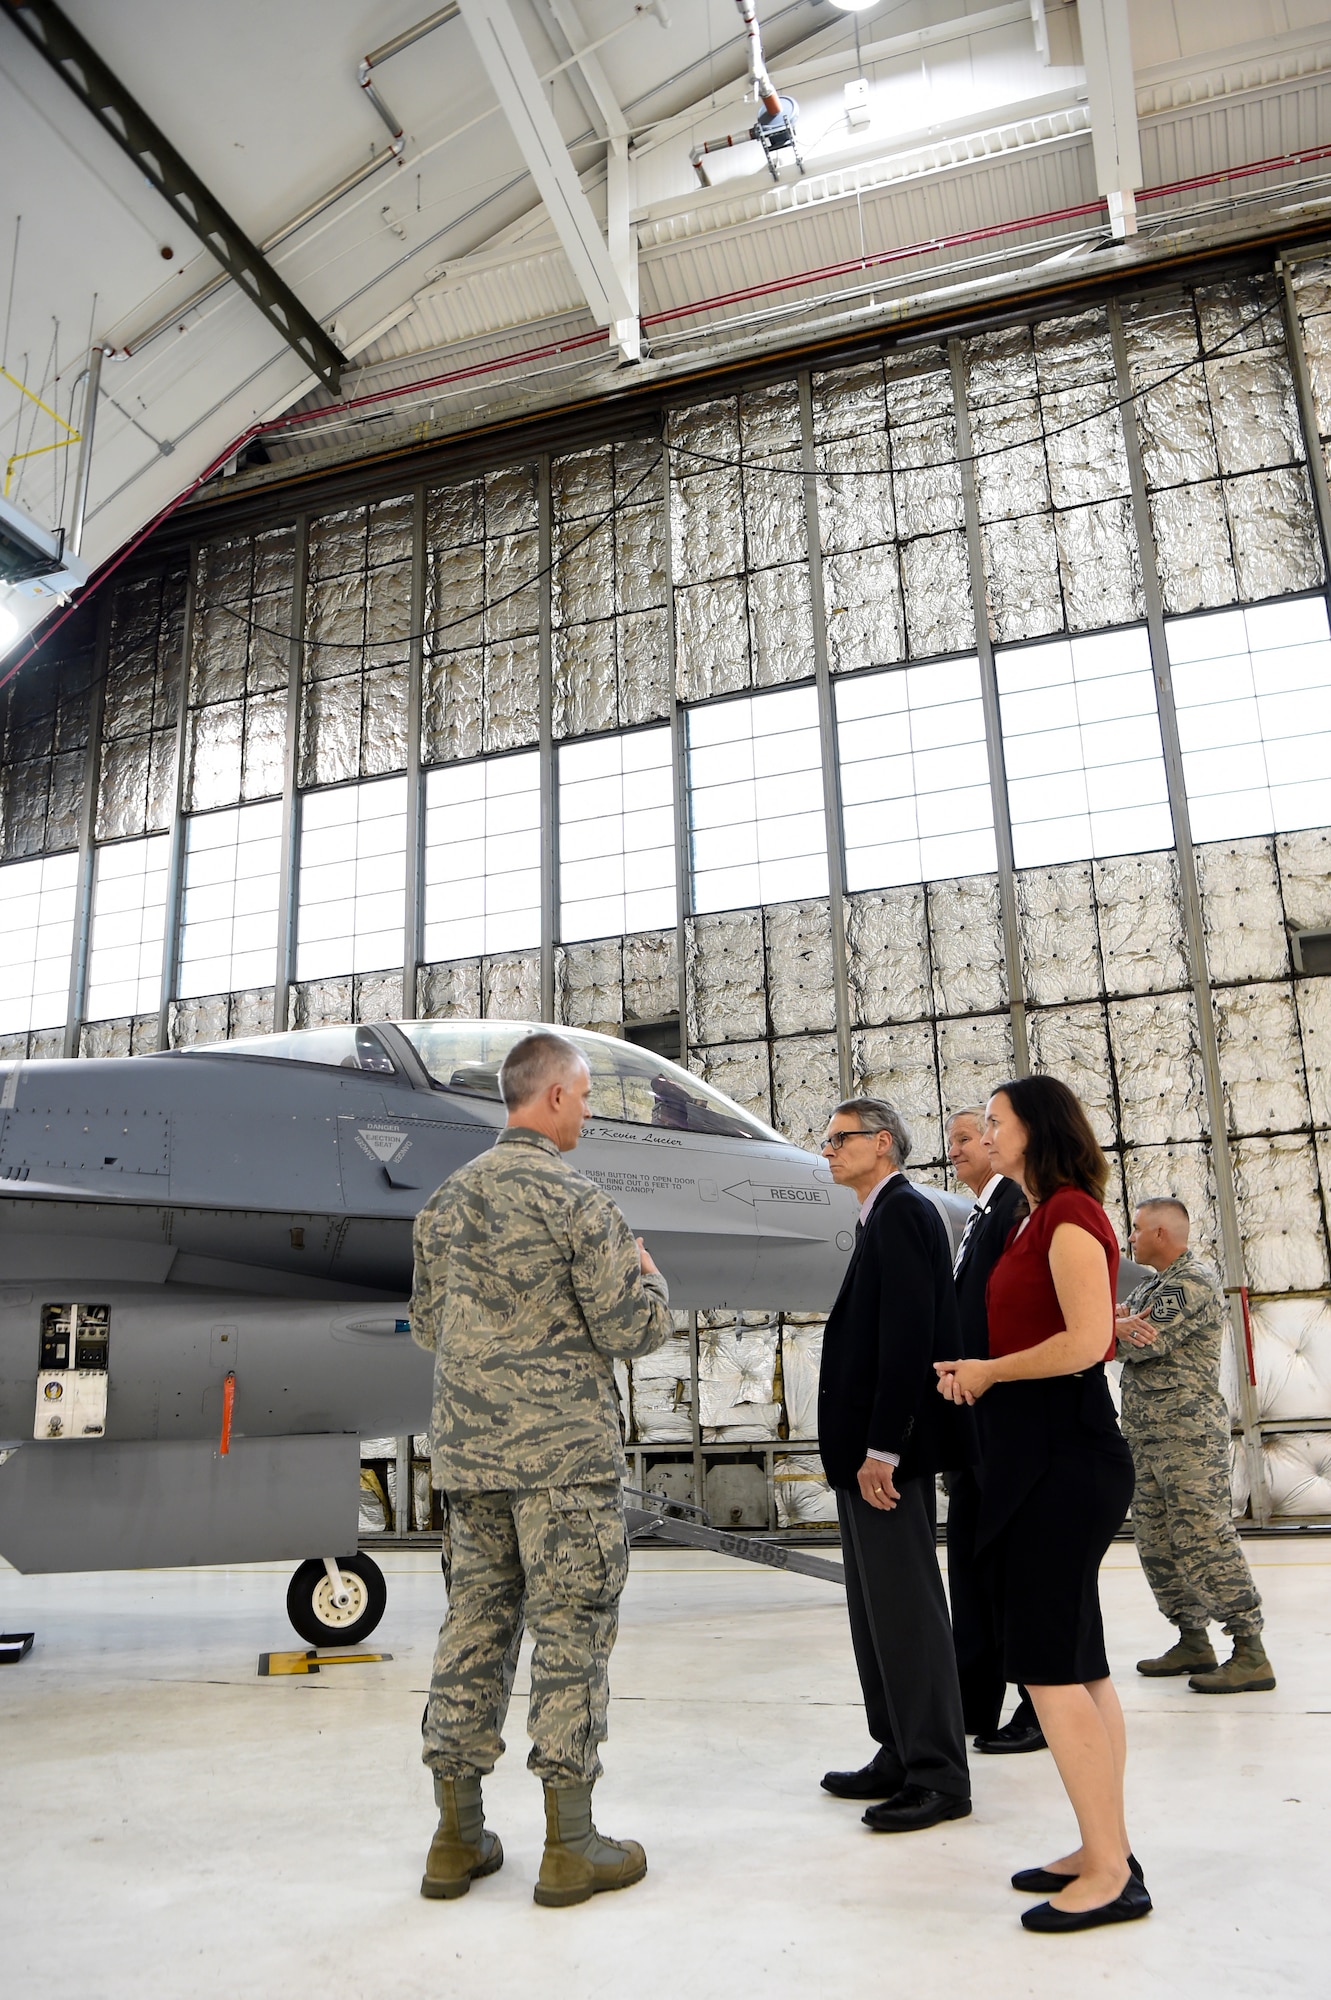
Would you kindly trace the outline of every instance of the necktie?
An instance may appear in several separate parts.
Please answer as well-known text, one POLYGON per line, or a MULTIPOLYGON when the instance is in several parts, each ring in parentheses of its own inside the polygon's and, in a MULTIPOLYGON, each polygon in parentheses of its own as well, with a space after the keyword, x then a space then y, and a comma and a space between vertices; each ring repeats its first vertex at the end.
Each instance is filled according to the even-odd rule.
POLYGON ((954 1276, 959 1272, 972 1236, 979 1220, 987 1211, 976 1201, 967 1219, 954 1261, 954 1276))

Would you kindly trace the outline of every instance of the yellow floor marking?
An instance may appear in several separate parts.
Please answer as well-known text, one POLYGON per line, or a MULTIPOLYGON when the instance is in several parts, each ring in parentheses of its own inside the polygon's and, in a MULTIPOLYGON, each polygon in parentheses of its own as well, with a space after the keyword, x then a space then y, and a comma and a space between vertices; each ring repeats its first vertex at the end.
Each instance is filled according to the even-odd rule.
POLYGON ((260 1655, 257 1669, 259 1677, 268 1677, 318 1674, 322 1667, 375 1663, 392 1660, 392 1654, 374 1652, 319 1653, 313 1650, 306 1651, 266 1653, 260 1655))

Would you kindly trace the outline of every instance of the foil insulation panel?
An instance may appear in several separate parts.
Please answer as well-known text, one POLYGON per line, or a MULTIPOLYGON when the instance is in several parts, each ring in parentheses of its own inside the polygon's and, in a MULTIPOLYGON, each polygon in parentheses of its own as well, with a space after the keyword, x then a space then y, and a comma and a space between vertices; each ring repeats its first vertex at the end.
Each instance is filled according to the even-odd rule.
POLYGON ((690 1067, 765 1123, 772 1124, 771 1063, 768 1042, 748 1041, 690 1050, 690 1067))
POLYGON ((37 659, 0 691, 0 862, 67 850, 77 845, 85 779, 93 653, 88 646, 47 664, 37 659))
POLYGON ((352 976, 294 983, 289 990, 289 1021, 291 1028, 296 1030, 352 1022, 354 1013, 354 980, 352 976))
POLYGON ((1245 981, 1268 981, 1289 977, 1290 955, 1280 881, 1271 839, 1262 838, 1244 841, 1209 843, 1196 848, 1196 861, 1203 908, 1208 966, 1212 982, 1223 985, 1245 981))
POLYGON ((993 1090, 1013 1074, 1014 1062, 1010 1019, 1004 1015, 970 1019, 940 1021, 937 1029, 941 1099, 946 1108, 984 1104, 993 1090))
POLYGON ((1326 1235, 1319 1193, 1317 1156, 1311 1139, 1299 1136, 1238 1140, 1233 1149, 1236 1190, 1249 1284, 1254 1292, 1319 1291, 1331 1284, 1326 1235))
POLYGON ((1331 1128, 1331 980, 1324 978, 1296 980, 1294 989, 1298 1016, 1304 1069, 1313 1126, 1324 1129, 1331 1128))
POLYGON ((1099 1003, 1064 1009, 1039 1009, 1027 1015, 1033 1069, 1056 1077, 1066 1083, 1081 1099, 1101 1146, 1112 1147, 1118 1139, 1107 1025, 1104 1008, 1099 1003))
POLYGON ((817 1405, 825 1320, 815 1315, 783 1315, 781 1335, 781 1378, 786 1414, 788 1436, 793 1440, 812 1439, 817 1436, 817 1405))
POLYGON ((764 1036, 767 1032, 766 971, 761 910, 748 910, 691 918, 686 929, 686 944, 689 1002, 688 1038, 690 1045, 712 1045, 764 1036))
POLYGON ((897 555, 895 549, 878 547, 827 556, 822 569, 830 670, 837 673, 898 661, 906 655, 905 617, 897 555))
POLYGON ((774 1116, 776 1128, 796 1145, 815 1152, 832 1109, 841 1097, 836 1039, 833 1034, 811 1034, 772 1042, 771 1046, 774 1116))
POLYGON ((846 929, 849 992, 853 1019, 857 1025, 871 1026, 893 1021, 916 1021, 932 1013, 932 986, 924 889, 914 885, 851 895, 847 900, 846 929))
POLYGON ((80 1057, 93 1058, 148 1054, 157 1051, 159 1023, 157 1013, 96 1022, 85 1022, 79 1030, 78 1053, 80 1057))
POLYGON ((481 1012, 485 1018, 538 1021, 541 1013, 541 964, 539 951, 487 957, 481 960, 481 1012))
POLYGON ((1005 1007, 1008 999, 997 876, 982 875, 932 883, 926 888, 935 1008, 940 1015, 961 1015, 1005 1007))
POLYGON ((922 536, 901 546, 901 572, 909 654, 916 658, 970 650, 975 645, 975 619, 964 533, 958 532, 922 536))
POLYGON ((1216 1189, 1212 1153, 1207 1142, 1180 1143, 1134 1146, 1125 1149, 1123 1162, 1129 1212, 1142 1201, 1159 1196, 1171 1196, 1185 1203, 1191 1218, 1191 1248, 1219 1269, 1220 1251, 1216 1189))
POLYGON ((751 685, 748 620, 744 583, 738 576, 675 590, 674 601, 677 694, 681 703, 693 703, 717 695, 741 691, 751 685))
POLYGON ((1009 643, 1060 632, 1065 624, 1059 573, 1057 541, 1052 514, 1029 514, 1017 519, 992 521, 980 531, 988 589, 990 632, 996 643, 1009 643))
POLYGON ((937 1163, 943 1158, 943 1119, 970 1102, 967 1098, 941 1106, 935 1030, 929 1022, 856 1031, 851 1035, 855 1092, 887 1098, 900 1112, 912 1139, 911 1168, 937 1163))
POLYGON ((1311 1120, 1292 985, 1282 983, 1218 989, 1214 995, 1221 1075, 1230 1133, 1245 1135, 1306 1130, 1311 1120))
POLYGON ((829 904, 825 898, 803 902, 768 906, 764 913, 767 1004, 773 1035, 783 1036, 836 1028, 835 984, 829 904))
POLYGON ((561 947, 556 953, 555 968, 556 1002, 559 1019, 564 1025, 586 1027, 600 1032, 617 1033, 623 1017, 624 953, 622 939, 612 938, 561 947))
POLYGON ((1031 869, 1017 873, 1016 886, 1024 991, 1031 1005, 1061 1004, 1098 996, 1104 990, 1091 863, 1079 862, 1056 867, 1031 869))
POLYGON ((1291 930, 1331 928, 1331 833, 1323 828, 1278 835, 1275 842, 1286 922, 1291 930))
POLYGON ((1122 857, 1093 862, 1095 897, 1106 991, 1112 996, 1168 992, 1189 985, 1176 857, 1170 852, 1122 857))
POLYGON ((677 1015, 679 1008, 679 986, 675 931, 671 930, 630 934, 623 939, 623 1018, 629 1022, 651 1022, 665 1020, 677 1015))
POLYGON ((1095 505, 1076 507, 1054 516, 1059 572, 1069 632, 1080 632, 1130 623, 1145 616, 1141 563, 1128 499, 1114 498, 1095 505))
POLYGON ((175 740, 184 638, 185 573, 180 571, 123 585, 113 599, 102 731, 103 736, 95 833, 98 840, 118 839, 168 827, 175 799, 175 740))
POLYGON ((481 1014, 480 960, 473 959, 419 967, 418 971, 416 1009, 419 1016, 428 1019, 479 1018, 481 1014))
POLYGON ((1205 1099, 1195 1007, 1190 993, 1109 1002, 1108 1015, 1123 1138, 1128 1145, 1158 1145, 1204 1138, 1206 1131, 1205 1099))

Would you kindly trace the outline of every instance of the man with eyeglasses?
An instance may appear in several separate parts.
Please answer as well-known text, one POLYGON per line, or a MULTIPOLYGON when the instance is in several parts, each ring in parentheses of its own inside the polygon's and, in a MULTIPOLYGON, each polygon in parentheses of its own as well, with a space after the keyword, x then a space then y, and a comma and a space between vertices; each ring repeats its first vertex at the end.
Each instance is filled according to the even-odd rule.
POLYGON ((819 1447, 826 1475, 837 1496, 851 1633, 870 1735, 880 1747, 860 1770, 827 1772, 821 1785, 835 1797, 869 1802, 862 1819, 874 1832, 914 1831, 971 1814, 962 1706, 951 1625, 935 1547, 934 1474, 973 1463, 975 1448, 971 1412, 936 1397, 933 1367, 960 1339, 949 1235, 937 1208, 902 1175, 911 1140, 896 1109, 884 1099, 861 1096, 836 1106, 822 1145, 834 1181, 853 1190, 861 1204, 851 1258, 825 1331, 819 1389, 819 1447))

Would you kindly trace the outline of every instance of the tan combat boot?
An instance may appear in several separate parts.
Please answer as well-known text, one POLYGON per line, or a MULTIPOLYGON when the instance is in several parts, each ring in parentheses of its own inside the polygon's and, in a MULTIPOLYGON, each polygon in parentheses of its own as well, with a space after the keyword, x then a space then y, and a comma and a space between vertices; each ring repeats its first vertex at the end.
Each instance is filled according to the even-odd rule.
POLYGON ((637 1842, 612 1842, 599 1834, 592 1823, 591 1784, 557 1787, 545 1784, 546 1842, 533 1900, 544 1906, 562 1907, 580 1903, 600 1892, 624 1888, 640 1881, 648 1870, 644 1850, 637 1842))
POLYGON ((1212 1670, 1194 1673, 1189 1680, 1189 1688, 1199 1693, 1220 1694, 1253 1691, 1270 1691, 1276 1687, 1276 1679, 1259 1635, 1235 1636, 1232 1657, 1212 1670))
POLYGON ((503 1865, 503 1851, 498 1837, 484 1827, 481 1779, 475 1776, 450 1779, 435 1776, 435 1798, 440 1810, 439 1823, 430 1846, 421 1885, 421 1896, 432 1899, 453 1899, 467 1894, 474 1879, 494 1873, 503 1865))
POLYGON ((1184 1674, 1204 1673, 1219 1665, 1205 1629, 1193 1629, 1183 1628, 1175 1644, 1160 1657, 1138 1661, 1136 1670, 1142 1675, 1152 1677, 1180 1676, 1184 1674))

